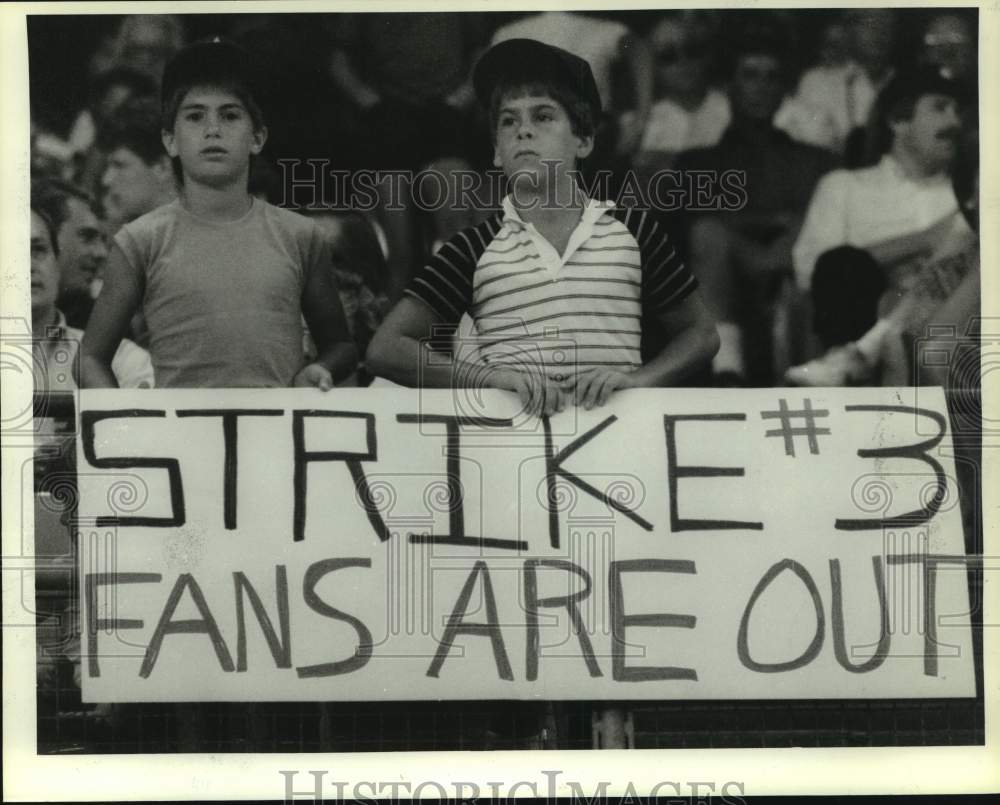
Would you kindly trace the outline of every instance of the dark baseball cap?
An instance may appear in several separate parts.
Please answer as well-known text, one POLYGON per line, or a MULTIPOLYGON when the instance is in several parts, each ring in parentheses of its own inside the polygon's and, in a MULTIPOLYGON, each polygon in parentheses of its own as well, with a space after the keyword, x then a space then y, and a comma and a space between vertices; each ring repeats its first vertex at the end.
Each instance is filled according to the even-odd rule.
POLYGON ((880 94, 879 101, 882 109, 888 113, 901 103, 914 101, 925 95, 934 94, 952 97, 960 104, 968 103, 971 93, 969 87, 949 76, 943 68, 929 64, 918 64, 902 68, 893 75, 880 94))
POLYGON ((536 40, 520 38, 507 40, 494 46, 480 58, 473 71, 473 83, 478 100, 485 107, 489 106, 494 89, 501 80, 530 80, 550 79, 566 86, 592 107, 595 119, 601 114, 601 100, 593 74, 587 61, 562 49, 536 40))
POLYGON ((259 104, 263 85, 261 67, 251 53, 234 42, 215 37, 211 40, 196 42, 180 50, 165 66, 161 84, 162 103, 167 104, 179 88, 189 87, 201 84, 223 84, 238 83, 259 104))

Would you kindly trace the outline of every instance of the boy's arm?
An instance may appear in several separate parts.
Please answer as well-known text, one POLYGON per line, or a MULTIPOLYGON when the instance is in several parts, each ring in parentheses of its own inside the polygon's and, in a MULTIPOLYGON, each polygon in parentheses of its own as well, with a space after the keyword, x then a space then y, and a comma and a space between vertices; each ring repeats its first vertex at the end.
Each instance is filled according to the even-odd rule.
POLYGON ((604 405, 614 391, 627 388, 672 386, 710 362, 720 346, 714 318, 704 303, 699 292, 695 290, 676 305, 658 314, 657 318, 665 330, 668 342, 656 357, 638 369, 630 373, 608 368, 585 369, 575 376, 575 401, 586 409, 604 405))
POLYGON ((315 266, 309 273, 303 293, 302 308, 309 330, 317 349, 317 358, 298 372, 293 380, 293 386, 317 387, 325 391, 354 372, 358 362, 357 350, 350 335, 332 267, 328 265, 315 266))
POLYGON ((666 331, 667 343, 656 357, 631 374, 634 387, 664 387, 674 385, 709 363, 718 350, 720 344, 714 317, 705 304, 699 291, 695 290, 677 305, 659 313, 657 319, 666 331))
POLYGON ((373 337, 366 355, 366 365, 371 373, 408 387, 443 388, 461 388, 475 386, 503 389, 517 393, 524 407, 534 415, 550 414, 564 409, 568 396, 555 384, 536 373, 525 373, 458 359, 450 359, 442 353, 433 351, 427 341, 436 327, 443 325, 444 320, 427 305, 410 296, 404 296, 388 315, 373 337))
POLYGON ((464 387, 470 383, 465 377, 466 362, 452 360, 441 351, 433 351, 429 342, 450 324, 458 324, 473 302, 473 278, 478 257, 472 246, 473 240, 463 231, 447 241, 414 276, 407 291, 389 313, 373 336, 367 351, 366 366, 371 373, 406 386, 439 388, 464 387))
POLYGON ((373 336, 366 354, 366 366, 371 373, 408 387, 448 388, 459 385, 454 375, 461 372, 462 365, 450 360, 444 353, 434 353, 426 341, 444 322, 430 307, 410 296, 404 296, 393 308, 373 336))
POLYGON ((74 371, 78 372, 77 383, 82 388, 114 388, 119 386, 112 369, 112 362, 134 314, 140 305, 143 291, 143 275, 131 266, 119 246, 114 243, 105 268, 105 280, 86 327, 79 351, 80 361, 74 371))

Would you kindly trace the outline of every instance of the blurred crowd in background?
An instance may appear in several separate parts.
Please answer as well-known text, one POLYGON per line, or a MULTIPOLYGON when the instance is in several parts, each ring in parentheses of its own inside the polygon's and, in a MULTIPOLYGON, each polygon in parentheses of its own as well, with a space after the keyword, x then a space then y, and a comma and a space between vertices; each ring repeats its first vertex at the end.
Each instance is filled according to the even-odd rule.
MULTIPOLYGON (((362 351, 378 321, 438 243, 495 210, 499 196, 478 205, 445 203, 428 212, 412 201, 415 189, 397 176, 377 185, 378 204, 364 212, 351 211, 317 184, 309 159, 343 171, 485 171, 493 167, 489 131, 470 87, 470 68, 489 45, 513 37, 537 38, 586 57, 595 75, 605 110, 585 173, 612 177, 604 190, 619 195, 636 176, 646 182, 664 169, 746 171, 746 204, 736 213, 672 210, 665 214, 719 319, 724 344, 708 385, 765 385, 822 380, 821 385, 878 381, 886 340, 865 349, 864 333, 886 312, 885 295, 904 296, 949 230, 948 216, 960 209, 951 183, 961 162, 967 196, 977 167, 977 19, 975 9, 829 10, 470 13, 43 16, 29 18, 32 179, 48 202, 60 239, 59 307, 72 327, 82 328, 99 286, 110 235, 122 224, 175 197, 175 179, 160 142, 158 94, 163 65, 186 43, 214 34, 231 38, 261 56, 269 74, 268 146, 250 176, 253 194, 318 218, 336 244, 342 296, 362 351), (890 109, 884 95, 938 92, 926 82, 929 69, 945 80, 954 105, 934 112, 922 131, 907 131, 904 156, 896 119, 914 111, 890 109), (859 340, 864 349, 836 352, 834 364, 796 375, 790 368, 859 340), (875 245, 902 239, 910 240, 887 257, 875 245), (410 203, 389 204, 391 192, 410 203), (830 258, 833 247, 855 249, 830 258)), ((917 369, 911 356, 902 362, 910 376, 917 369)))

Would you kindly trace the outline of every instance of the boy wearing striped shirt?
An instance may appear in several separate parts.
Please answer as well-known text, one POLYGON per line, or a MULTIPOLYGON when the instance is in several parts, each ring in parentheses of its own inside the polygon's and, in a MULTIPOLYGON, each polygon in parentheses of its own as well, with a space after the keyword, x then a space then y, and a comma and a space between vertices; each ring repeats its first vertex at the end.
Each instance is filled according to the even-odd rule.
POLYGON ((509 191, 501 212, 450 239, 419 273, 373 339, 367 355, 368 367, 376 374, 405 385, 431 387, 486 386, 514 391, 528 410, 538 415, 562 411, 567 404, 602 405, 616 389, 672 385, 710 361, 719 343, 714 324, 697 291, 697 281, 680 260, 664 228, 647 210, 625 209, 587 197, 575 180, 578 162, 590 155, 601 101, 588 63, 565 51, 533 40, 515 39, 494 46, 477 64, 473 78, 478 98, 489 110, 495 150, 494 164, 506 174, 509 191), (456 354, 450 362, 429 358, 426 352, 436 328, 457 324, 465 312, 471 316, 478 353, 475 361, 456 354), (667 333, 666 346, 645 365, 640 356, 642 315, 655 315, 667 333))

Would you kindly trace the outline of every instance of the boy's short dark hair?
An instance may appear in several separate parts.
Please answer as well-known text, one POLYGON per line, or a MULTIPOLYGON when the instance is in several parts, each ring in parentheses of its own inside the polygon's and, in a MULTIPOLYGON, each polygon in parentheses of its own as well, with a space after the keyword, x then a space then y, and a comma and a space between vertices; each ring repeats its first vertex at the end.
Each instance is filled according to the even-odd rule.
POLYGON ((163 130, 172 131, 178 110, 183 99, 190 90, 198 86, 210 86, 224 89, 233 93, 245 106, 251 119, 254 129, 259 131, 265 125, 260 99, 262 92, 261 72, 251 54, 237 44, 216 38, 210 41, 201 41, 188 46, 179 51, 164 69, 161 94, 161 125, 163 130))
POLYGON ((586 61, 562 49, 529 39, 512 39, 498 44, 484 54, 474 69, 473 82, 479 102, 489 111, 492 136, 494 140, 501 101, 506 96, 528 93, 548 96, 557 101, 567 112, 574 135, 584 137, 594 135, 601 112, 601 100, 590 66, 586 61))
POLYGON ((592 106, 563 84, 557 82, 537 79, 512 80, 503 80, 495 85, 489 106, 489 117, 491 136, 495 142, 501 105, 505 97, 544 96, 549 97, 558 102, 566 112, 574 135, 581 137, 594 136, 596 129, 596 122, 592 106))
POLYGON ((160 112, 155 101, 148 98, 134 98, 124 103, 111 121, 101 128, 98 135, 98 146, 101 151, 108 153, 118 148, 125 148, 134 153, 150 166, 166 155, 161 137, 160 112))

